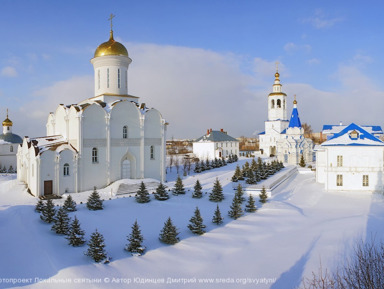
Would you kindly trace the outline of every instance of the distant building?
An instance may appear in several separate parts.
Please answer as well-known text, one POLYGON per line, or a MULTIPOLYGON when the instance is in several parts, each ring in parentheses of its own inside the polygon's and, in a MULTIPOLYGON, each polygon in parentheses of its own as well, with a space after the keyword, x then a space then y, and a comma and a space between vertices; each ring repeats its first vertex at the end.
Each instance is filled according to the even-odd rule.
POLYGON ((26 183, 32 194, 37 196, 78 192, 104 187, 117 180, 128 179, 153 178, 164 182, 166 162, 165 155, 165 149, 166 122, 158 110, 147 108, 144 103, 139 103, 139 98, 128 94, 128 67, 131 62, 127 49, 120 43, 114 40, 112 28, 109 40, 98 46, 91 61, 94 68, 94 82, 95 92, 94 97, 84 100, 77 104, 66 105, 60 104, 54 113, 50 113, 47 122, 47 136, 43 137, 31 138, 26 137, 18 151, 18 179, 26 183))
POLYGON ((316 181, 324 184, 326 190, 353 191, 374 191, 383 192, 384 143, 375 136, 372 132, 382 131, 380 127, 374 126, 375 130, 368 131, 364 128, 372 128, 372 126, 360 126, 353 123, 348 126, 346 126, 339 132, 333 132, 333 135, 325 142, 315 147, 316 155, 316 181))
POLYGON ((273 86, 273 90, 268 96, 268 119, 265 123, 265 131, 259 134, 259 145, 261 154, 268 156, 277 156, 279 161, 282 161, 290 164, 297 165, 300 161, 302 154, 306 163, 313 161, 313 144, 312 140, 304 137, 304 130, 302 127, 297 108, 296 98, 293 103, 294 105, 290 119, 287 118, 287 95, 282 90, 282 85, 280 84, 279 73, 276 72, 273 86))
POLYGON ((9 119, 8 114, 8 109, 7 111, 7 115, 6 119, 2 122, 3 128, 3 132, 0 136, 0 172, 16 172, 17 166, 17 160, 16 156, 18 147, 22 142, 22 138, 18 135, 13 133, 12 130, 13 122, 9 119))
POLYGON ((230 155, 239 155, 239 141, 236 139, 230 136, 222 129, 219 131, 213 131, 212 129, 208 129, 206 134, 197 139, 193 143, 193 154, 201 160, 227 157, 230 155))

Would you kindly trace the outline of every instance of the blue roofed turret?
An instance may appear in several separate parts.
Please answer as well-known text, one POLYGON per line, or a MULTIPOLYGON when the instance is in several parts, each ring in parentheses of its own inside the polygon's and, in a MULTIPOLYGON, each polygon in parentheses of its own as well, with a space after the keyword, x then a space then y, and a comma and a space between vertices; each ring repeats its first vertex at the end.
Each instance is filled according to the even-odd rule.
POLYGON ((297 104, 296 97, 295 95, 295 99, 293 103, 293 109, 290 120, 288 127, 291 128, 292 128, 296 127, 301 128, 301 123, 298 112, 297 108, 297 104))

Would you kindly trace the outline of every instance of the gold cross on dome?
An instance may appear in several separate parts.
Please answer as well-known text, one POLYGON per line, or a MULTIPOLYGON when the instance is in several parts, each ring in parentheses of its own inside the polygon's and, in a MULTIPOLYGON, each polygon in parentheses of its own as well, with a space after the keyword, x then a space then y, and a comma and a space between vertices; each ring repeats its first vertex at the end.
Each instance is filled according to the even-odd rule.
POLYGON ((107 19, 111 22, 110 26, 111 24, 111 29, 112 31, 113 23, 112 21, 115 16, 116 15, 114 15, 111 13, 109 18, 107 19))
POLYGON ((277 61, 275 62, 276 66, 276 71, 278 71, 278 66, 279 62, 277 61))

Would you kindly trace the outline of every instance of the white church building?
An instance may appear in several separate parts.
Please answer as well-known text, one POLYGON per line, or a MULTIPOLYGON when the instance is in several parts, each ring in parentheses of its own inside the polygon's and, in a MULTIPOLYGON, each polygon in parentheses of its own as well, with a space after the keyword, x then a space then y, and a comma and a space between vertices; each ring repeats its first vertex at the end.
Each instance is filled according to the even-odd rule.
POLYGON ((22 138, 18 135, 12 132, 13 122, 9 119, 8 114, 8 109, 6 119, 2 123, 3 128, 3 132, 0 136, 0 171, 3 172, 12 173, 16 172, 17 168, 17 160, 16 156, 18 147, 22 142, 22 138))
POLYGON ((54 194, 61 195, 67 192, 72 193, 104 187, 119 179, 129 179, 152 178, 165 182, 165 137, 167 124, 160 112, 153 108, 149 109, 144 103, 139 104, 139 98, 128 94, 128 67, 131 62, 127 49, 120 43, 114 40, 111 22, 110 39, 98 46, 91 61, 94 68, 94 97, 87 99, 76 104, 65 105, 61 104, 57 107, 56 111, 49 114, 46 126, 47 137, 25 137, 17 152, 18 179, 26 183, 31 193, 36 196, 40 196, 54 194))
MULTIPOLYGON (((315 147, 316 155, 316 181, 325 185, 325 190, 344 191, 360 191, 383 192, 384 143, 372 133, 360 126, 353 123, 336 133, 326 141, 315 147)), ((380 135, 381 128, 376 126, 374 130, 380 135)), ((372 126, 366 126, 365 127, 372 128, 372 126)))
POLYGON ((277 156, 278 160, 290 164, 297 165, 300 161, 302 154, 306 163, 313 161, 313 141, 304 137, 304 129, 302 128, 297 107, 296 98, 293 103, 293 109, 289 120, 287 116, 287 95, 282 90, 282 86, 279 78, 280 74, 276 72, 273 86, 273 90, 268 96, 268 119, 265 123, 265 131, 259 134, 259 145, 261 154, 268 156, 277 156))

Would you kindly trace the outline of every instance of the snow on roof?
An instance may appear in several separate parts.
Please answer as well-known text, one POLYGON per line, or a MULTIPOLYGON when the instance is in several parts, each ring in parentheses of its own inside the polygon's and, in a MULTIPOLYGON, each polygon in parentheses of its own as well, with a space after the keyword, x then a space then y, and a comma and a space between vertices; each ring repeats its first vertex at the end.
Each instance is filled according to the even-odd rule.
POLYGON ((384 142, 375 137, 375 136, 356 124, 353 123, 348 126, 346 126, 343 130, 338 133, 334 134, 328 141, 324 142, 321 146, 384 146, 384 142))
POLYGON ((297 127, 301 128, 301 122, 299 116, 298 111, 296 107, 294 107, 292 111, 291 117, 290 120, 288 127, 293 128, 293 127, 297 127))
POLYGON ((230 141, 234 141, 238 142, 238 140, 230 136, 225 132, 221 131, 210 131, 209 134, 205 135, 202 136, 195 140, 195 142, 201 142, 205 141, 216 142, 230 141))
POLYGON ((58 148, 63 145, 69 145, 70 147, 76 151, 76 149, 71 145, 68 142, 62 135, 55 135, 53 136, 47 136, 43 137, 29 138, 27 140, 30 148, 30 144, 34 147, 36 155, 40 154, 48 150, 54 151, 58 148))
MULTIPOLYGON (((322 133, 325 134, 333 134, 341 132, 341 131, 347 127, 346 125, 323 125, 323 128, 322 133)), ((363 125, 361 126, 359 126, 368 132, 375 135, 378 134, 383 134, 383 130, 382 130, 381 126, 363 125)))

